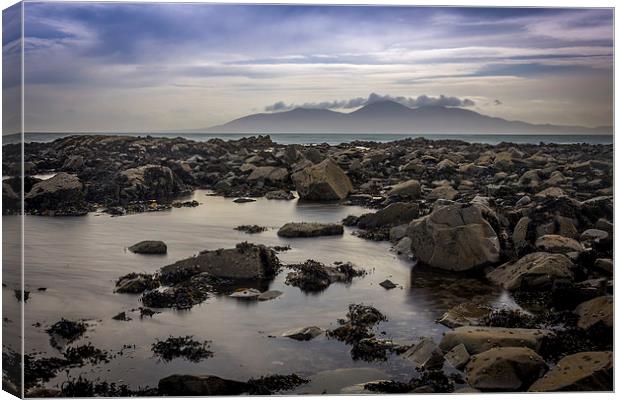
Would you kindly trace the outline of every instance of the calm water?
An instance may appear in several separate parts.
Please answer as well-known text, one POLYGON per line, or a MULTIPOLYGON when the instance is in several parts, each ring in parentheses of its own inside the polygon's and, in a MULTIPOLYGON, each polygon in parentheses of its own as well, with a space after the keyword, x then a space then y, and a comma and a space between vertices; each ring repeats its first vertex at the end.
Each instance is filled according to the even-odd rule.
MULTIPOLYGON (((422 137, 435 140, 444 139, 452 139, 461 140, 471 143, 497 144, 501 142, 524 143, 537 144, 541 142, 567 144, 581 143, 600 144, 613 144, 613 135, 572 134, 566 135, 556 134, 485 134, 378 134, 271 134, 272 139, 276 142, 282 144, 307 144, 326 143, 333 145, 349 142, 356 140, 385 142, 410 138, 422 137)), ((253 135, 246 134, 185 133, 149 133, 155 137, 181 137, 198 141, 205 141, 216 138, 227 140, 234 140, 253 135)), ((61 133, 26 133, 25 142, 48 142, 69 135, 61 133)), ((17 143, 22 139, 18 136, 10 135, 3 138, 3 143, 17 143)), ((137 134, 133 133, 111 133, 118 135, 146 136, 146 133, 137 134)))
MULTIPOLYGON (((133 386, 156 386, 159 379, 174 373, 213 374, 223 377, 242 380, 272 373, 297 373, 304 376, 333 377, 332 369, 359 368, 353 372, 340 370, 329 386, 312 385, 297 390, 303 392, 337 391, 343 386, 384 377, 407 379, 413 375, 413 366, 396 355, 385 362, 352 361, 349 345, 321 336, 309 342, 299 342, 279 336, 283 331, 300 326, 337 327, 337 319, 345 317, 349 303, 370 303, 386 314, 389 320, 377 326, 378 336, 411 343, 423 336, 432 336, 438 341, 446 328, 434 322, 448 307, 471 299, 476 293, 476 282, 451 275, 440 275, 415 268, 411 261, 397 257, 386 242, 372 242, 357 238, 348 228, 342 237, 281 240, 276 234, 277 228, 289 221, 337 222, 349 214, 363 214, 367 209, 331 204, 314 204, 261 199, 253 203, 237 204, 228 199, 209 196, 203 191, 196 191, 192 197, 201 203, 199 207, 118 217, 94 214, 83 217, 60 218, 27 216, 25 220, 26 288, 32 293, 25 306, 26 352, 40 351, 49 356, 59 354, 50 345, 45 328, 62 318, 87 320, 90 326, 85 338, 75 344, 90 342, 99 348, 117 352, 126 343, 137 347, 107 364, 72 371, 71 375, 97 376, 109 381, 123 381, 133 386), (277 299, 265 302, 246 302, 223 296, 212 297, 202 304, 186 311, 163 310, 151 319, 140 320, 136 313, 127 313, 133 320, 126 322, 111 320, 115 314, 140 306, 139 296, 113 293, 115 278, 130 272, 154 272, 160 267, 203 250, 231 247, 243 241, 272 245, 291 244, 292 250, 278 254, 283 263, 300 262, 310 258, 326 263, 350 261, 370 272, 367 276, 355 279, 351 285, 334 284, 320 294, 305 294, 296 287, 284 285, 286 269, 276 277, 269 287, 285 292, 277 299), (150 347, 156 338, 164 339, 169 336, 193 335, 198 339, 211 340, 214 357, 195 364, 180 359, 165 364, 153 358, 150 347), (143 239, 165 240, 169 253, 162 256, 135 255, 125 248, 143 239), (234 230, 239 224, 257 224, 270 227, 266 232, 250 235, 234 230), (388 291, 377 285, 387 277, 402 287, 388 291)), ((512 304, 508 295, 484 287, 486 299, 495 304, 512 304)), ((3 289, 3 300, 17 304, 12 292, 13 281, 7 276, 10 287, 3 289)), ((18 217, 3 217, 3 224, 8 233, 17 227, 18 217)), ((62 375, 51 386, 66 378, 62 375)))

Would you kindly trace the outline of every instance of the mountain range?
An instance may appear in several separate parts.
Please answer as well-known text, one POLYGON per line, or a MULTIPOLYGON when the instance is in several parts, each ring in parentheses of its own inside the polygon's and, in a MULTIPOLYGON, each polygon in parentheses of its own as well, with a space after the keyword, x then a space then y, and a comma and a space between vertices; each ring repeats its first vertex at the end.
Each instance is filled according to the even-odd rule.
POLYGON ((289 111, 253 114, 233 120, 227 123, 205 129, 196 129, 191 131, 214 133, 376 133, 503 133, 575 134, 610 134, 614 129, 610 126, 589 127, 545 124, 535 124, 519 121, 510 121, 505 119, 487 116, 470 110, 456 107, 430 106, 411 108, 393 101, 386 100, 368 104, 350 113, 343 113, 324 109, 296 108, 289 111))

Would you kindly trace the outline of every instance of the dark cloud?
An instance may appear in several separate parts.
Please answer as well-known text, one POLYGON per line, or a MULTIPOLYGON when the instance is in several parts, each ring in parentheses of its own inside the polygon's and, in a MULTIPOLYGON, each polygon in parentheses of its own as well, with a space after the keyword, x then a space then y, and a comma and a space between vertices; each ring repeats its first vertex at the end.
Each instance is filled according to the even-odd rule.
POLYGON ((351 109, 382 101, 394 101, 411 108, 429 106, 458 107, 472 107, 476 103, 471 99, 440 95, 439 97, 433 97, 425 95, 421 95, 417 97, 394 96, 388 95, 380 95, 372 92, 367 98, 359 97, 346 100, 340 100, 298 104, 279 101, 264 108, 266 112, 272 112, 285 111, 297 108, 330 109, 351 109))

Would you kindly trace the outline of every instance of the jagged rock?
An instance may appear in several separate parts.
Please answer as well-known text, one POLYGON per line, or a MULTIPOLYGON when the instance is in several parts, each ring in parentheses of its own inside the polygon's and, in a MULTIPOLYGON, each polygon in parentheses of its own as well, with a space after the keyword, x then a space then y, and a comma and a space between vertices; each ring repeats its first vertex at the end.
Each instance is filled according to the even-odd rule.
POLYGON ((439 345, 442 350, 447 351, 462 343, 470 354, 477 354, 495 347, 527 347, 532 349, 538 351, 544 338, 549 336, 553 333, 547 330, 539 329, 508 328, 492 327, 482 327, 464 326, 445 333, 439 345))
POLYGON ((309 223, 301 222, 303 223, 296 223, 292 222, 284 225, 277 232, 278 236, 290 238, 300 238, 322 236, 342 235, 344 231, 343 225, 339 224, 309 223))
POLYGON ((581 352, 564 357, 546 374, 532 385, 529 390, 530 392, 573 391, 571 392, 584 391, 609 391, 613 390, 613 352, 581 352))
POLYGON ((461 369, 470 361, 470 356, 464 344, 461 343, 453 348, 445 354, 444 358, 450 365, 457 369, 461 369))
POLYGON ((167 245, 162 241, 145 240, 137 243, 133 245, 128 248, 131 252, 141 254, 167 254, 167 245))
POLYGON ((84 208, 83 196, 83 186, 79 179, 75 176, 67 173, 61 172, 51 178, 34 184, 31 189, 25 196, 24 200, 26 209, 31 210, 60 210, 68 208, 84 208))
POLYGON ((416 199, 420 198, 421 192, 421 186, 419 180, 412 179, 398 184, 393 186, 388 193, 389 196, 398 196, 403 198, 416 199))
POLYGON ((393 203, 382 209, 374 213, 365 214, 359 217, 358 222, 358 228, 367 229, 380 227, 397 225, 410 222, 419 215, 419 208, 417 204, 413 203, 393 203))
POLYGON ((412 241, 412 251, 419 261, 436 268, 457 271, 464 271, 498 262, 500 248, 498 236, 492 227, 483 216, 482 206, 474 205, 456 204, 450 205, 438 208, 429 215, 415 220, 410 223, 408 230, 408 235, 412 241))
POLYGON ((535 252, 527 255, 516 261, 503 264, 487 274, 487 278, 492 282, 509 290, 527 289, 550 288, 555 280, 564 279, 568 279, 572 280, 574 266, 570 259, 561 254, 554 254, 543 252, 535 252))
POLYGON ((159 281, 149 274, 131 273, 119 278, 116 283, 116 292, 123 293, 132 293, 134 294, 143 293, 144 291, 153 289, 159 286, 159 281))
POLYGON ((575 314, 577 314, 579 318, 577 324, 580 329, 589 329, 599 325, 602 328, 613 329, 613 296, 600 296, 580 304, 575 310, 575 314))
POLYGON ((146 165, 121 171, 118 175, 116 180, 118 188, 119 197, 119 201, 123 203, 136 200, 170 200, 175 196, 181 194, 187 190, 181 181, 169 167, 156 165, 146 165))
POLYGON ((161 276, 181 274, 191 275, 206 272, 214 276, 222 278, 241 279, 264 279, 273 277, 279 265, 279 262, 274 251, 262 245, 258 245, 242 243, 231 249, 222 249, 210 251, 204 251, 196 256, 181 260, 173 264, 161 268, 161 276))
POLYGON ((211 375, 171 375, 160 380, 158 384, 158 390, 160 395, 177 396, 215 396, 236 395, 241 394, 247 391, 248 387, 247 383, 243 382, 224 379, 211 375))
POLYGON ((350 179, 338 165, 330 159, 326 159, 318 164, 307 167, 300 171, 293 174, 292 179, 295 185, 297 191, 301 199, 308 200, 322 201, 341 200, 345 198, 353 189, 350 179))
POLYGON ((413 346, 401 355, 406 359, 413 362, 418 367, 426 369, 440 369, 443 365, 444 361, 443 352, 431 338, 423 338, 420 342, 413 346))
POLYGON ((304 327, 292 329, 287 331, 282 334, 283 337, 287 337, 295 340, 302 341, 308 341, 318 336, 323 333, 323 330, 318 327, 314 326, 310 326, 308 327, 304 327))
POLYGON ((467 367, 467 381, 473 388, 489 391, 518 391, 525 390, 546 372, 548 368, 544 360, 532 349, 524 347, 500 347, 485 351, 472 357, 467 367))
POLYGON ((397 287, 398 286, 388 279, 385 280, 379 283, 379 285, 388 290, 392 289, 397 287))

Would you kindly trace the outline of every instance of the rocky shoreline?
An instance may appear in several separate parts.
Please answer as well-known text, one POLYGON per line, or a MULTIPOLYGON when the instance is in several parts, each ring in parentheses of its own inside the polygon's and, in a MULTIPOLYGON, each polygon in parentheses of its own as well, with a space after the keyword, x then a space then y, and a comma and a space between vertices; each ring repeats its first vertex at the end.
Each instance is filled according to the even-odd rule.
MULTIPOLYGON (((411 338, 414 343, 398 343, 377 337, 374 325, 389 317, 389 310, 379 310, 368 304, 351 304, 337 328, 326 331, 312 324, 286 333, 293 340, 309 341, 322 334, 351 346, 351 357, 371 363, 386 360, 386 354, 397 354, 412 363, 410 381, 362 381, 342 393, 408 393, 467 391, 611 391, 613 387, 613 145, 510 144, 487 145, 448 140, 409 139, 386 143, 355 142, 333 146, 278 145, 266 135, 231 141, 194 142, 186 139, 145 138, 114 136, 73 136, 46 143, 25 144, 25 210, 31 215, 80 216, 96 210, 116 216, 139 212, 165 211, 173 207, 196 207, 181 198, 195 189, 209 189, 213 194, 235 199, 269 198, 287 202, 296 194, 303 201, 366 206, 370 212, 325 224, 296 220, 277 228, 279 236, 312 242, 316 236, 344 235, 344 225, 366 240, 389 241, 398 255, 412 259, 412 267, 462 275, 464 287, 472 277, 490 288, 511 292, 520 309, 497 309, 479 296, 450 308, 437 322, 451 328, 437 344, 432 338, 411 338), (44 181, 33 175, 55 173, 44 181)), ((280 251, 260 244, 240 243, 234 248, 205 251, 163 267, 155 274, 132 273, 117 279, 115 292, 135 294, 141 310, 189 309, 213 295, 227 295, 242 301, 268 301, 280 295, 264 289, 277 274, 286 273, 286 284, 319 294, 334 282, 349 283, 365 273, 364 267, 345 262, 327 265, 311 260, 286 265, 277 258, 280 251)), ((160 379, 158 388, 149 389, 149 395, 267 394, 291 390, 309 379, 292 374, 238 382, 215 376, 174 375, 160 379)), ((104 362, 105 358, 92 349, 80 348, 58 360, 31 357, 30 391, 41 390, 49 376, 36 376, 51 362, 57 371, 80 362, 104 362)), ((139 395, 143 392, 71 382, 55 395, 139 395)), ((3 214, 19 213, 20 180, 8 178, 3 181, 3 214)), ((3 171, 17 173, 20 146, 4 145, 3 171)), ((129 249, 135 253, 165 254, 165 242, 142 241, 129 249)), ((205 341, 186 338, 170 338, 158 347, 166 351, 170 344, 197 344, 199 354, 210 355, 205 341)), ((83 329, 79 321, 60 321, 57 327, 79 336, 83 329)), ((249 234, 267 229, 259 226, 239 226, 249 234)), ((377 290, 390 290, 397 286, 384 281, 377 290)))

